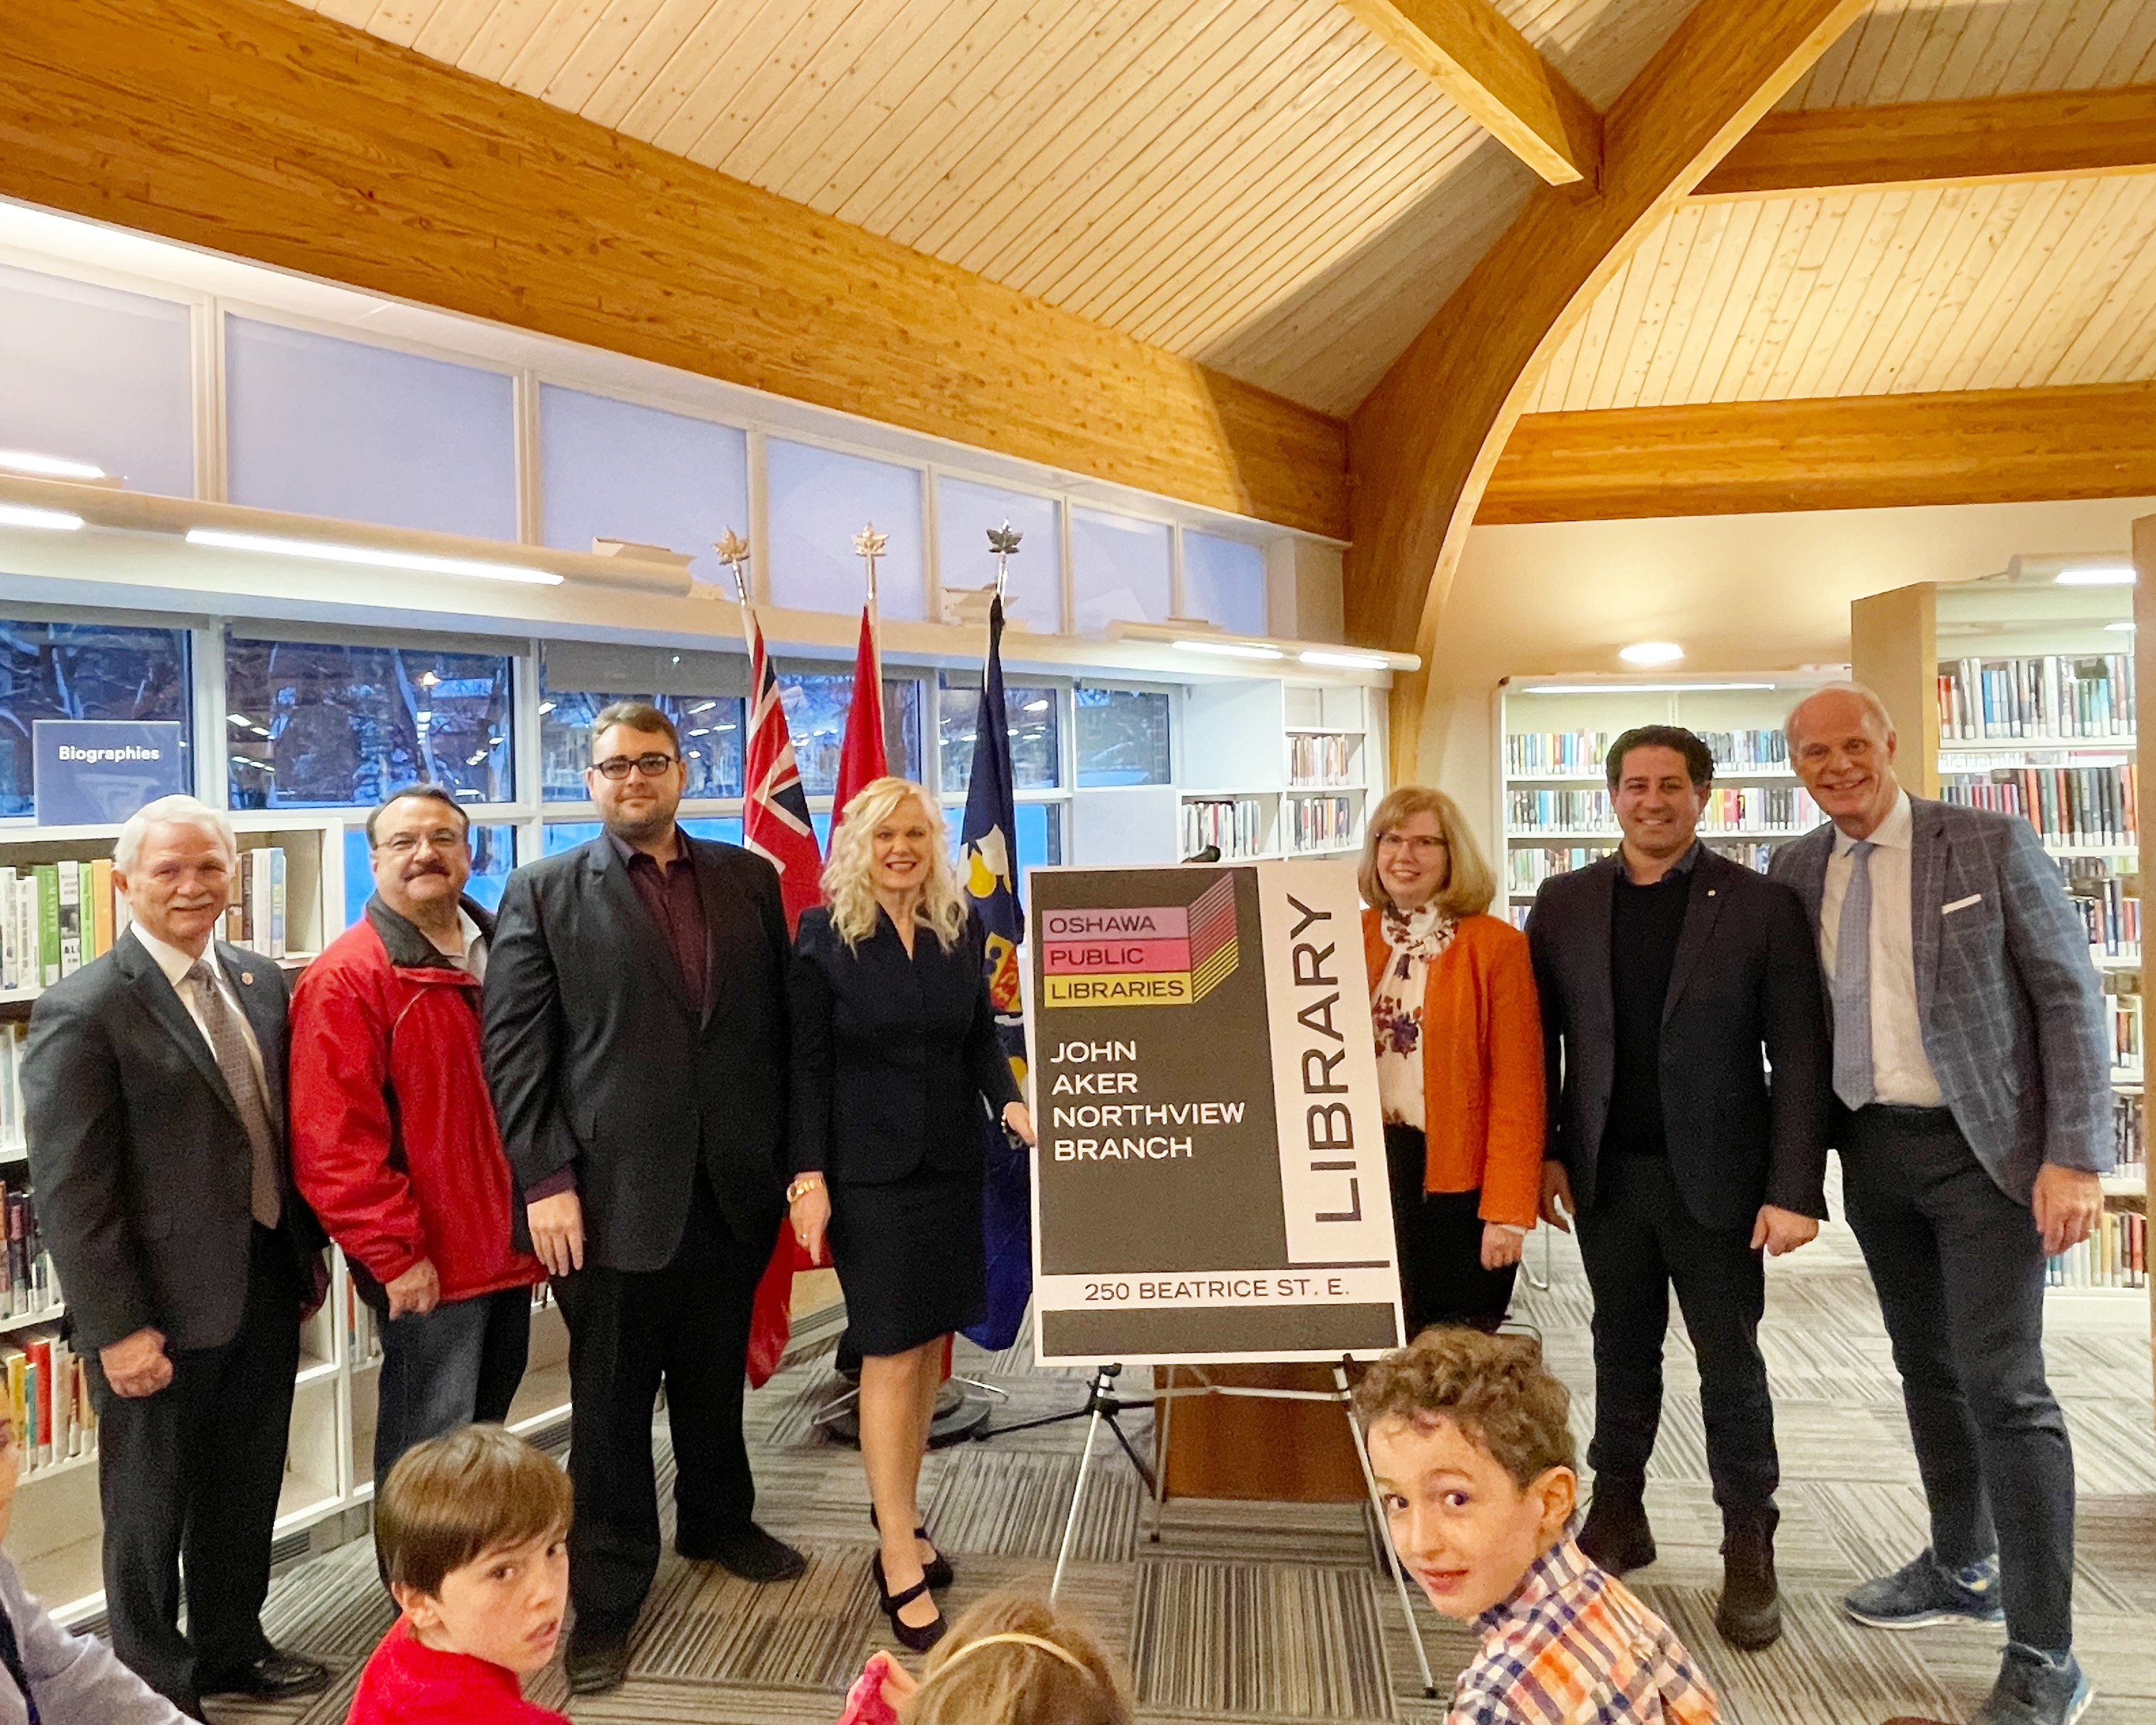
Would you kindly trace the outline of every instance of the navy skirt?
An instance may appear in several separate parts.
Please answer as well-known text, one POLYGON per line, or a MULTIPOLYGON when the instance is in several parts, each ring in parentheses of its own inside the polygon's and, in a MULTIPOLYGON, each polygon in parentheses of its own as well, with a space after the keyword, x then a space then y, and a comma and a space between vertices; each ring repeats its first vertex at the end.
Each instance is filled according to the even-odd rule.
POLYGON ((831 1204, 829 1250, 845 1296, 850 1339, 864 1356, 900 1353, 981 1322, 987 1312, 981 1177, 977 1173, 952 1176, 924 1168, 901 1181, 871 1184, 828 1180, 831 1204))

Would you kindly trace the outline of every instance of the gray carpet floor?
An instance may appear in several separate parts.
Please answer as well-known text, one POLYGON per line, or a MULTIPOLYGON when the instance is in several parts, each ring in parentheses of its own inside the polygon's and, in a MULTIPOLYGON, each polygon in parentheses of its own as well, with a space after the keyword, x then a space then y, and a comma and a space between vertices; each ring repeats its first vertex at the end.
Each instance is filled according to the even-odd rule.
MULTIPOLYGON (((1779 1645, 1756 1656, 1723 1647, 1711 1626, 1720 1574, 1693 1360, 1679 1322, 1669 1339, 1666 1410, 1649 1491, 1661 1560, 1631 1579, 1707 1666, 1739 1725, 1876 1725, 1897 1714, 1963 1720, 1987 1692, 1996 1669, 2000 1633, 1973 1626, 1890 1635, 1849 1625, 1836 1604, 1850 1584, 1908 1557, 1926 1541, 1921 1495, 1876 1306, 1847 1230, 1830 1225, 1818 1245, 1771 1266, 1763 1345, 1774 1380, 1784 1480, 1779 1553, 1789 1628, 1779 1645)), ((1127 1659, 1148 1725, 1192 1720, 1434 1722, 1444 1707, 1425 1699, 1392 1590, 1373 1563, 1369 1517, 1358 1507, 1172 1502, 1158 1544, 1143 1538, 1142 1491, 1119 1456, 1094 1472, 1066 1594, 1127 1659)), ((874 1600, 866 1493, 856 1453, 824 1440, 809 1422, 829 1382, 828 1357, 798 1363, 750 1399, 751 1443, 765 1523, 810 1555, 808 1574, 788 1586, 759 1590, 668 1553, 634 1640, 630 1681, 619 1691, 567 1707, 579 1725, 826 1725, 869 1651, 891 1644, 874 1600)), ((2086 1725, 2156 1725, 2156 1441, 2146 1307, 2102 1312, 2061 1307, 2051 1320, 2050 1368, 2071 1422, 2080 1486, 2077 1604, 2080 1647, 2100 1692, 2086 1725)), ((932 1454, 923 1485, 931 1522, 960 1574, 947 1611, 1007 1583, 1047 1585, 1084 1428, 1066 1425, 932 1454)), ((329 1660, 341 1675, 331 1693, 293 1707, 211 1703, 218 1725, 337 1725, 362 1663, 393 1617, 363 1542, 310 1560, 276 1581, 269 1620, 276 1640, 329 1660)), ((1522 1286, 1515 1316, 1543 1331, 1552 1362, 1572 1387, 1583 1439, 1593 1409, 1587 1290, 1568 1241, 1558 1240, 1548 1291, 1522 1286)), ((959 1368, 1007 1390, 1009 1420, 1081 1401, 1084 1374, 1033 1369, 1023 1348, 991 1357, 962 1347, 959 1368)), ((1467 1654, 1468 1638, 1417 1602, 1417 1613, 1443 1692, 1467 1654)), ((558 1666, 530 1686, 534 1700, 567 1706, 558 1666)), ((663 1500, 671 1472, 663 1425, 658 1430, 663 1500)), ((1149 1415, 1125 1420, 1146 1449, 1149 1415)))

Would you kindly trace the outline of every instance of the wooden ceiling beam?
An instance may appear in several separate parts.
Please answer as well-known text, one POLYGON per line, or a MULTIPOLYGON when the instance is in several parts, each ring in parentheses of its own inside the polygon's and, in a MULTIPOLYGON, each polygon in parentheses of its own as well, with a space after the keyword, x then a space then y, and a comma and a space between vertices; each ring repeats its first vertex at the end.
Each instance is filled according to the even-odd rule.
POLYGON ((1694 197, 1718 201, 1781 196, 1807 191, 1875 188, 1924 184, 1969 184, 2062 177, 2156 171, 2156 84, 2108 90, 2049 92, 1867 107, 1767 114, 1701 183, 1694 197))
MULTIPOLYGON (((1428 653, 1439 614, 1485 487, 1542 367, 1600 290, 1652 232, 1866 8, 1866 0, 1701 0, 1607 113, 1600 195, 1581 200, 1554 187, 1537 188, 1524 210, 1399 360, 1349 423, 1353 522, 1346 600, 1350 634, 1363 641, 1428 653)), ((1392 732, 1396 764, 1411 772, 1419 747, 1424 683, 1414 676, 1395 684, 1392 732)))
POLYGON ((1346 531, 1345 429, 1340 422, 949 264, 280 0, 13 0, 0 54, 0 194, 392 296, 588 344, 1145 490, 1337 537, 1346 531))
POLYGON ((1604 124, 1600 115, 1488 0, 1339 0, 1387 47, 1430 76, 1448 97, 1548 184, 1596 186, 1599 181, 1604 124))
POLYGON ((2156 495, 2156 383, 2132 383, 1703 404, 1524 415, 1517 423, 1479 504, 1478 525, 2156 495))

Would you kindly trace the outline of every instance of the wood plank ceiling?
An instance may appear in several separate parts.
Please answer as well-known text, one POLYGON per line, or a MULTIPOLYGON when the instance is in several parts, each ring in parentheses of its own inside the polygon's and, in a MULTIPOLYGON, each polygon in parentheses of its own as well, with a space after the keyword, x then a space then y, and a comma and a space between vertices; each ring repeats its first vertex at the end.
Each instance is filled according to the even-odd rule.
MULTIPOLYGON (((1523 205, 1535 177, 1335 0, 297 0, 315 9, 1321 410, 1342 414, 1357 404, 1523 205)), ((1594 105, 1606 105, 1690 8, 1691 0, 1499 0, 1498 10, 1594 105)))

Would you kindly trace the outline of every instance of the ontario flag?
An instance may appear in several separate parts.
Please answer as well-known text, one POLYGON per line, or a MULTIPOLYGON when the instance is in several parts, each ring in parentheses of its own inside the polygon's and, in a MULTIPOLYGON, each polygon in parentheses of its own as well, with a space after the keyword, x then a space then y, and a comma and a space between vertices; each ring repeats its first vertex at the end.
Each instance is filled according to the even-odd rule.
MULTIPOLYGON (((744 844, 778 869, 789 934, 803 911, 820 901, 820 860, 778 685, 753 609, 745 605, 742 611, 752 661, 744 786, 744 844)), ((782 1226, 776 1246, 756 1293, 747 1365, 750 1382, 760 1388, 778 1368, 790 1336, 791 1288, 795 1272, 817 1266, 798 1246, 790 1227, 782 1226)))
MULTIPOLYGON (((988 639, 962 838, 961 867, 970 902, 983 928, 988 984, 1002 1047, 1023 1091, 1026 1065, 1019 950, 1025 934, 1016 865, 1014 782, 1000 653, 1004 612, 1000 594, 991 603, 988 639)), ((988 1306, 983 1322, 964 1332, 978 1346, 996 1352, 1012 1345, 1020 1330, 1031 1292, 1030 1171, 1029 1153, 983 1113, 983 1227, 988 1306)))

